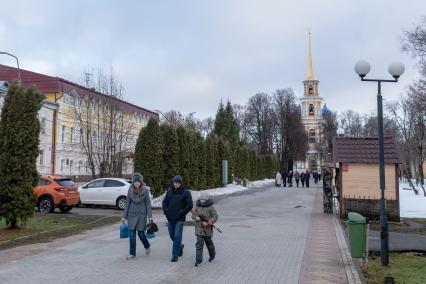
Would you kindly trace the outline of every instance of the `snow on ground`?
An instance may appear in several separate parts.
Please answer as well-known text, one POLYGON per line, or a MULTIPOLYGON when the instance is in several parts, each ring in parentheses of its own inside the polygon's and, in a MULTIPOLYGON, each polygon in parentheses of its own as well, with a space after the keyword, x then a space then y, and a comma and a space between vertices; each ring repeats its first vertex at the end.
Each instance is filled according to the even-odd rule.
MULTIPOLYGON (((263 180, 254 181, 248 183, 247 187, 240 185, 234 184, 230 184, 226 187, 203 190, 203 192, 207 193, 208 197, 214 197, 230 195, 243 191, 247 191, 251 189, 256 188, 272 186, 276 183, 274 179, 265 179, 263 180)), ((164 199, 165 193, 157 198, 152 199, 151 203, 153 208, 161 208, 163 199, 164 199)), ((195 191, 191 190, 192 197, 194 201, 198 199, 200 195, 200 191, 195 191)))
POLYGON ((400 182, 399 194, 400 200, 400 213, 401 217, 415 218, 426 218, 426 198, 423 193, 421 186, 417 187, 420 194, 416 195, 407 182, 400 182))

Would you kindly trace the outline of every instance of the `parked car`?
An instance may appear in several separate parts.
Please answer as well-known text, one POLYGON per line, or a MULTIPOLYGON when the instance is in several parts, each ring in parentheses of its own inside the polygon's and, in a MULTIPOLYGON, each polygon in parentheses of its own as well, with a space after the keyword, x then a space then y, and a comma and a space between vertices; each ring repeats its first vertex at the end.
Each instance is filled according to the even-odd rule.
POLYGON ((126 206, 127 196, 128 190, 131 184, 131 181, 125 179, 119 178, 100 178, 85 184, 78 189, 80 193, 80 200, 81 204, 86 205, 116 205, 119 209, 124 210, 126 206))
POLYGON ((37 186, 33 188, 33 192, 36 196, 37 201, 36 202, 39 211, 45 213, 50 213, 54 212, 55 208, 59 208, 61 212, 69 212, 74 206, 78 204, 80 197, 78 190, 78 188, 74 183, 72 179, 61 176, 51 176, 48 175, 44 176, 40 176, 39 181, 37 186))

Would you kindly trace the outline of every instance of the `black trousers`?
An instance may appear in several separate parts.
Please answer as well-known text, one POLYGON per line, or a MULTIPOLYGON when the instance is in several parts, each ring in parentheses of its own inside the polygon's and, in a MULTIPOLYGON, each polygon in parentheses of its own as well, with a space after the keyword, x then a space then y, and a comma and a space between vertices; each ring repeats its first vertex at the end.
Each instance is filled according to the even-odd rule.
POLYGON ((209 253, 210 258, 214 258, 216 253, 215 250, 214 244, 211 237, 205 236, 197 235, 196 250, 196 261, 197 263, 201 263, 203 259, 203 255, 204 243, 205 243, 209 253))
POLYGON ((299 187, 299 180, 297 178, 296 181, 297 187, 299 187))

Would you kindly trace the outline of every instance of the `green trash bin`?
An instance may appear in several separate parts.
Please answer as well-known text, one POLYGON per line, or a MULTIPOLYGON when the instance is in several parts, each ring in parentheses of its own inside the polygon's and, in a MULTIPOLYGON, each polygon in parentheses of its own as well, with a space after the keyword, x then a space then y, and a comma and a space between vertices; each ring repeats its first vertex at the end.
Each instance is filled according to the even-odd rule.
POLYGON ((366 242, 365 235, 366 237, 366 218, 358 213, 352 212, 348 212, 348 220, 349 242, 350 250, 352 258, 362 258, 364 257, 366 242))

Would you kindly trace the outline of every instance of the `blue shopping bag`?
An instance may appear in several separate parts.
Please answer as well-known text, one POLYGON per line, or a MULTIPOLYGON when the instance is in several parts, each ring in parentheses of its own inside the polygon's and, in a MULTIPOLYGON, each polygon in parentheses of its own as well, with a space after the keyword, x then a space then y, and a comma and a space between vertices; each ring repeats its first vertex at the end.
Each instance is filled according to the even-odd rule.
POLYGON ((120 238, 123 239, 130 237, 129 236, 129 231, 128 224, 126 222, 122 222, 120 226, 120 238))

